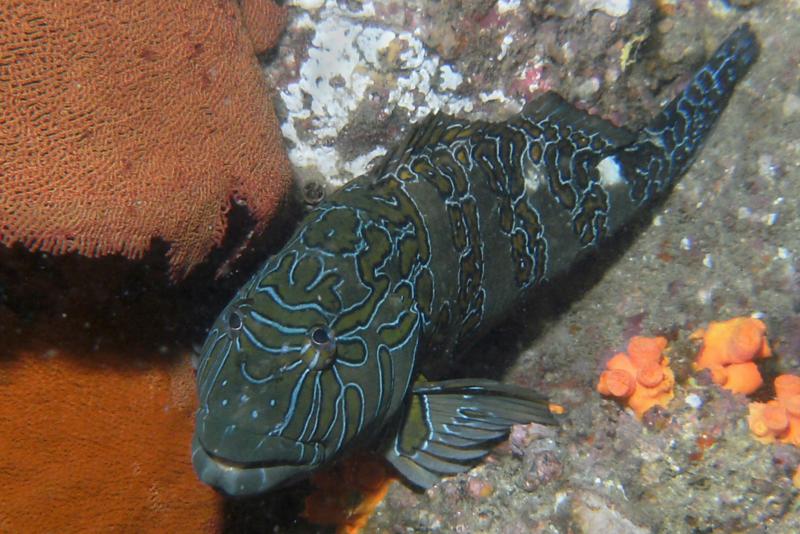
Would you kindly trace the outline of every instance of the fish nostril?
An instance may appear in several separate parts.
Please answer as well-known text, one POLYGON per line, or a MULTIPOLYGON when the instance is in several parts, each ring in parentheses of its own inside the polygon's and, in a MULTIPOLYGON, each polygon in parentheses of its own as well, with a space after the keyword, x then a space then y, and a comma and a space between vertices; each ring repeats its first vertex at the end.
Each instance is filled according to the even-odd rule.
POLYGON ((331 334, 327 328, 323 327, 317 327, 312 330, 310 337, 312 342, 317 345, 326 345, 332 341, 331 334))
POLYGON ((320 370, 328 368, 334 362, 336 353, 336 339, 332 330, 326 326, 318 326, 309 330, 307 337, 309 344, 304 352, 304 357, 309 366, 313 370, 320 370))
POLYGON ((241 314, 237 311, 232 311, 228 317, 228 325, 231 331, 237 331, 241 329, 243 324, 241 314))

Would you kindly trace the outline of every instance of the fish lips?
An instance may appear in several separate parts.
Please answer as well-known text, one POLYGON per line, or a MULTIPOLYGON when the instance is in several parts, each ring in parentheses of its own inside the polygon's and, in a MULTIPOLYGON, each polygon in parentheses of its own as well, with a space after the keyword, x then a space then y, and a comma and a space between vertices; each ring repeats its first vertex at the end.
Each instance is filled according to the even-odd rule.
POLYGON ((256 431, 210 417, 205 410, 200 410, 197 417, 197 425, 192 447, 192 461, 195 470, 201 480, 227 495, 236 496, 253 495, 269 491, 305 476, 324 462, 325 456, 322 444, 314 442, 304 442, 256 431))
POLYGON ((261 466, 232 463, 213 456, 200 443, 199 437, 195 435, 192 446, 192 460, 193 466, 200 480, 224 494, 229 496, 240 497, 252 496, 273 490, 306 476, 315 469, 316 465, 267 465, 261 466))

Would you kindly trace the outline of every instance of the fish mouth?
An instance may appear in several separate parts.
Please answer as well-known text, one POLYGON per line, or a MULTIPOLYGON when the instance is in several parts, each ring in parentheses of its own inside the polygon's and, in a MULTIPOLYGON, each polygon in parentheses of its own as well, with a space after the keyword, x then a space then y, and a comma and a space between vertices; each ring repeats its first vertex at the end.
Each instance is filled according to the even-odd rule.
POLYGON ((192 464, 200 480, 226 495, 238 497, 252 496, 270 491, 306 476, 318 466, 313 464, 299 465, 262 465, 244 464, 228 460, 215 456, 204 448, 198 436, 194 436, 192 447, 192 464))

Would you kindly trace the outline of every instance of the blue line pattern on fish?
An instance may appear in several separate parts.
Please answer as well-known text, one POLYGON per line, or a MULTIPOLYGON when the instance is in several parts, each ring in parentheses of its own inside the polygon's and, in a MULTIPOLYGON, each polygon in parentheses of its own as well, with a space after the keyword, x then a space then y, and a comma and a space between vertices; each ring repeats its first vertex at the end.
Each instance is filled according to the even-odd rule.
POLYGON ((229 495, 258 494, 297 480, 356 446, 377 447, 409 482, 424 489, 444 476, 469 470, 515 423, 554 422, 545 399, 526 389, 483 379, 427 382, 422 375, 426 359, 445 358, 468 347, 543 282, 560 273, 664 194, 688 168, 728 101, 735 85, 758 56, 758 43, 748 26, 741 26, 722 44, 684 90, 637 134, 572 107, 551 92, 526 105, 521 114, 503 123, 463 120, 440 114, 430 115, 372 173, 349 182, 308 215, 286 246, 266 263, 234 297, 211 328, 203 348, 197 376, 200 400, 193 450, 193 465, 202 480, 229 495))

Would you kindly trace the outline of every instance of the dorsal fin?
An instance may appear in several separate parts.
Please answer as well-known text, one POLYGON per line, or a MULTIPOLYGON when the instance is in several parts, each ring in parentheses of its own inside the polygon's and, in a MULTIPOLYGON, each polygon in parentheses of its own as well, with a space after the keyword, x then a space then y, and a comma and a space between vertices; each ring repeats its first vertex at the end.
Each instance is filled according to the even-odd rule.
POLYGON ((470 134, 487 123, 480 121, 470 121, 454 117, 438 111, 427 116, 418 123, 412 126, 401 143, 399 143, 372 171, 378 176, 382 175, 386 169, 396 166, 408 158, 431 146, 441 142, 447 143, 470 134))
POLYGON ((552 92, 547 92, 526 104, 523 109, 521 115, 536 123, 547 121, 552 123, 569 125, 574 130, 578 130, 587 136, 598 133, 613 147, 617 148, 629 145, 635 141, 636 135, 626 128, 615 126, 609 121, 578 108, 569 103, 556 93, 552 92))
MULTIPOLYGON (((526 104, 520 115, 537 124, 548 122, 554 125, 568 125, 574 131, 579 131, 588 138, 598 134, 606 141, 607 148, 614 149, 630 145, 636 140, 635 134, 626 128, 615 126, 608 121, 571 105, 555 92, 548 92, 526 104)), ((456 140, 467 137, 493 124, 503 126, 504 122, 490 123, 483 121, 469 121, 439 112, 429 115, 409 130, 404 140, 375 167, 374 172, 376 176, 381 176, 385 170, 396 166, 414 155, 439 143, 449 144, 456 140)))

